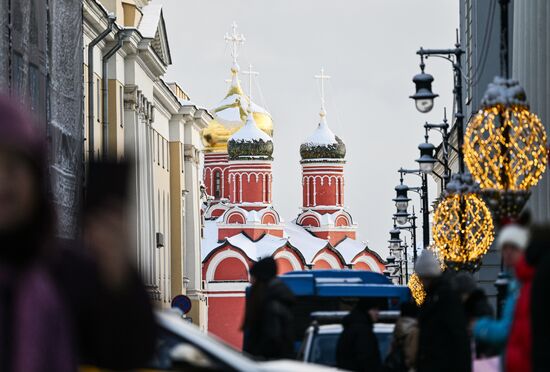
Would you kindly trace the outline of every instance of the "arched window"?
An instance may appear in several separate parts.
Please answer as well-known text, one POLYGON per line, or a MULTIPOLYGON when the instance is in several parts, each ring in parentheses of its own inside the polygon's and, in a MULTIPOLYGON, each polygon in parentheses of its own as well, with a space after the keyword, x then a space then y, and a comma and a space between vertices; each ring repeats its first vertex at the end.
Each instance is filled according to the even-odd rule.
POLYGON ((214 174, 214 197, 217 199, 221 198, 221 171, 217 170, 214 174))

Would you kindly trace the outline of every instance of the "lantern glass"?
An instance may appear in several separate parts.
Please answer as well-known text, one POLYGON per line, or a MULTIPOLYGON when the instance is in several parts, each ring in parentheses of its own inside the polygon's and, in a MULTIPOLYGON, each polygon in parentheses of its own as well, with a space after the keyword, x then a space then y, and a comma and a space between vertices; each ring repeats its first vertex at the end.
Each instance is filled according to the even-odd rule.
POLYGON ((415 105, 417 110, 422 113, 427 113, 431 111, 434 105, 434 99, 432 98, 417 98, 419 99, 415 99, 415 105))
POLYGON ((421 172, 428 174, 432 173, 434 168, 434 163, 430 162, 420 162, 419 165, 421 172))
POLYGON ((408 201, 406 200, 400 200, 402 201, 398 201, 395 203, 397 210, 399 210, 406 211, 408 207, 408 201))
POLYGON ((402 253, 403 253, 401 246, 400 248, 394 251, 393 254, 396 258, 397 260, 401 261, 402 257, 402 253))
POLYGON ((407 223, 408 219, 408 217, 406 216, 399 216, 397 217, 396 218, 396 222, 400 225, 405 225, 407 223))

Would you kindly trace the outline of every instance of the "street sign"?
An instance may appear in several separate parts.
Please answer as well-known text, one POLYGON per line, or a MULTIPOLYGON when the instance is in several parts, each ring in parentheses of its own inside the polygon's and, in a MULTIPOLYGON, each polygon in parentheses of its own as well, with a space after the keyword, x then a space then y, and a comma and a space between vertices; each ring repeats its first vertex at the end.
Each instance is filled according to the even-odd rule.
POLYGON ((177 295, 172 299, 171 306, 172 308, 176 308, 180 310, 185 314, 186 314, 191 310, 192 304, 190 298, 184 295, 177 295))

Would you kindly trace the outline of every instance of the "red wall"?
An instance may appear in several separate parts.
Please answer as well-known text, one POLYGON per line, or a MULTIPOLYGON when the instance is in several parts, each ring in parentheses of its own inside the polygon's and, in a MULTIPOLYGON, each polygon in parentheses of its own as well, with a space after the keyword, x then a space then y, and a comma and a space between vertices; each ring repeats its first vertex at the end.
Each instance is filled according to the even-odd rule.
POLYGON ((354 239, 356 238, 356 232, 354 231, 314 231, 313 234, 319 238, 328 240, 333 246, 335 246, 341 241, 345 238, 348 237, 354 239))
POLYGON ((242 350, 243 335, 240 329, 243 321, 245 306, 245 296, 241 297, 209 297, 208 302, 208 331, 217 336, 239 350, 242 350))
POLYGON ((214 274, 214 280, 224 280, 247 281, 248 279, 248 268, 238 259, 234 257, 228 257, 219 263, 214 274))

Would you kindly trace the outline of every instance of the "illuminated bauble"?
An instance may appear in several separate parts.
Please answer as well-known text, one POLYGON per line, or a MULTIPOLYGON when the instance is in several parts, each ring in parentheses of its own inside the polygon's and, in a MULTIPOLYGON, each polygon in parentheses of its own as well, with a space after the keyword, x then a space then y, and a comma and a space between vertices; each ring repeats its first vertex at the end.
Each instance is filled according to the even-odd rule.
POLYGON ((416 273, 413 273, 410 277, 409 279, 408 286, 415 301, 418 306, 422 305, 425 299, 426 295, 423 285, 420 279, 416 273))
POLYGON ((484 254, 489 250, 494 238, 494 226, 491 213, 485 203, 476 192, 476 188, 468 175, 453 175, 453 180, 448 185, 446 197, 439 203, 434 213, 432 230, 434 242, 438 255, 449 268, 457 270, 462 269, 473 271, 477 269, 484 254))
POLYGON ((449 267, 456 269, 460 268, 475 269, 481 258, 489 249, 494 237, 494 228, 491 213, 482 199, 477 194, 455 195, 449 196, 440 203, 434 214, 433 223, 433 236, 438 253, 449 267))
POLYGON ((529 110, 524 90, 520 87, 518 82, 497 77, 489 87, 482 101, 481 110, 470 120, 464 139, 464 160, 474 178, 480 185, 482 189, 489 189, 499 191, 527 191, 538 183, 547 166, 546 132, 539 118, 529 110))

